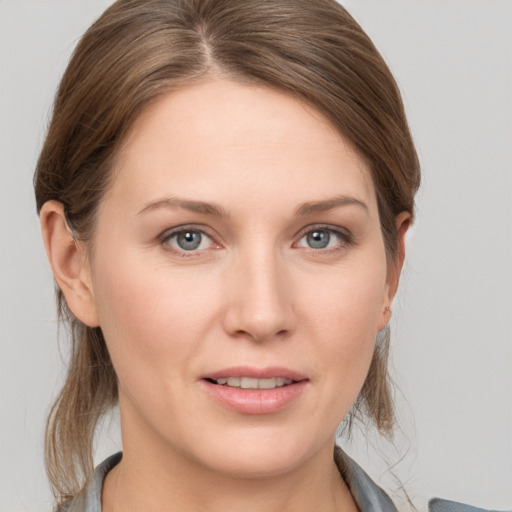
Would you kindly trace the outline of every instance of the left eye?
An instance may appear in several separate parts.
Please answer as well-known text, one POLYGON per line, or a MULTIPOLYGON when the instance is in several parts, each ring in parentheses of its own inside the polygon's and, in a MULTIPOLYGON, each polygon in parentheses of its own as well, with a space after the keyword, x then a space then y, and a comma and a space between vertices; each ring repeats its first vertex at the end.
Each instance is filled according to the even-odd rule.
POLYGON ((202 231, 188 229, 170 234, 165 241, 175 249, 179 251, 187 251, 185 252, 204 250, 211 246, 212 242, 211 238, 202 231))
POLYGON ((322 229, 313 229, 302 236, 299 242, 299 246, 314 249, 326 249, 335 247, 343 241, 341 234, 329 229, 322 229))

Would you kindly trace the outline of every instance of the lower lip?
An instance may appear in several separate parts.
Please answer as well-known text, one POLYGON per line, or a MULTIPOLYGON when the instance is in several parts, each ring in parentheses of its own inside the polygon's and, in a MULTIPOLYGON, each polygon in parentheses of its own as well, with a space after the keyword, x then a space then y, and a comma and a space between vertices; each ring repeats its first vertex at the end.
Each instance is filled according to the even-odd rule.
POLYGON ((304 390, 308 380, 292 383, 292 384, 272 389, 246 389, 214 384, 208 381, 204 380, 202 382, 210 395, 218 402, 222 405, 237 412, 246 414, 259 415, 275 413, 285 408, 297 400, 304 390))

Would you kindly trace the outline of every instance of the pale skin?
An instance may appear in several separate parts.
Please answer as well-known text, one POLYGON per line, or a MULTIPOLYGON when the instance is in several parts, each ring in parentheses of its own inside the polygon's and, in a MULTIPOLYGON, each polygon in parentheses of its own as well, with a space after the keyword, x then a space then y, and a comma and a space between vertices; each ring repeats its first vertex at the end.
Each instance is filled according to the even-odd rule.
POLYGON ((92 245, 75 242, 66 227, 61 203, 46 202, 41 213, 43 235, 53 272, 71 310, 85 324, 102 328, 118 379, 124 459, 106 478, 102 499, 104 512, 175 510, 223 512, 356 511, 356 504, 334 465, 332 456, 336 429, 360 392, 371 361, 376 335, 387 324, 404 256, 404 236, 410 221, 407 212, 398 216, 399 253, 389 261, 386 257, 374 189, 366 164, 320 113, 283 92, 213 78, 161 98, 139 116, 115 165, 113 182, 100 204, 92 245), (300 390, 292 399, 276 406, 272 403, 260 413, 226 405, 214 396, 219 384, 207 378, 232 367, 250 368, 257 372, 283 367, 301 378, 300 390))

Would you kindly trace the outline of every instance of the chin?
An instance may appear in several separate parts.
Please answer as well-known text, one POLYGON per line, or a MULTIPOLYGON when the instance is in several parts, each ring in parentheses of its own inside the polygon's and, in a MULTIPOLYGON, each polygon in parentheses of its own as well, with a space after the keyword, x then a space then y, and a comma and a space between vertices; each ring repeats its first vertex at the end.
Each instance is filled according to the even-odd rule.
POLYGON ((299 467, 303 460, 297 453, 283 453, 278 456, 270 453, 264 454, 260 453, 256 455, 249 450, 249 453, 245 453, 243 458, 236 454, 226 456, 221 460, 215 460, 210 467, 218 474, 235 478, 252 479, 261 479, 274 477, 283 475, 299 467))
MULTIPOLYGON (((323 447, 292 434, 284 435, 276 435, 270 438, 266 436, 260 436, 255 431, 243 436, 230 436, 226 444, 217 440, 210 443, 200 455, 202 464, 208 466, 216 473, 238 478, 265 478, 283 475, 298 468, 323 448, 323 447)), ((332 437, 332 449, 334 446, 334 437, 332 437)))

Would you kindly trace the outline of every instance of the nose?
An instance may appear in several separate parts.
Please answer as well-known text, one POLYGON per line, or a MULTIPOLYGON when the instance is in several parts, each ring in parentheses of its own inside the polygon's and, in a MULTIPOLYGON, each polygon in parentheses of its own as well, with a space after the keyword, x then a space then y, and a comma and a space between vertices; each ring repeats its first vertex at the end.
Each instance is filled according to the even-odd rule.
POLYGON ((290 336, 296 325, 296 318, 293 302, 293 284, 289 269, 274 251, 268 250, 252 254, 246 257, 239 256, 237 263, 229 269, 225 287, 227 300, 224 315, 224 329, 232 336, 251 339, 255 341, 262 341, 290 336))

